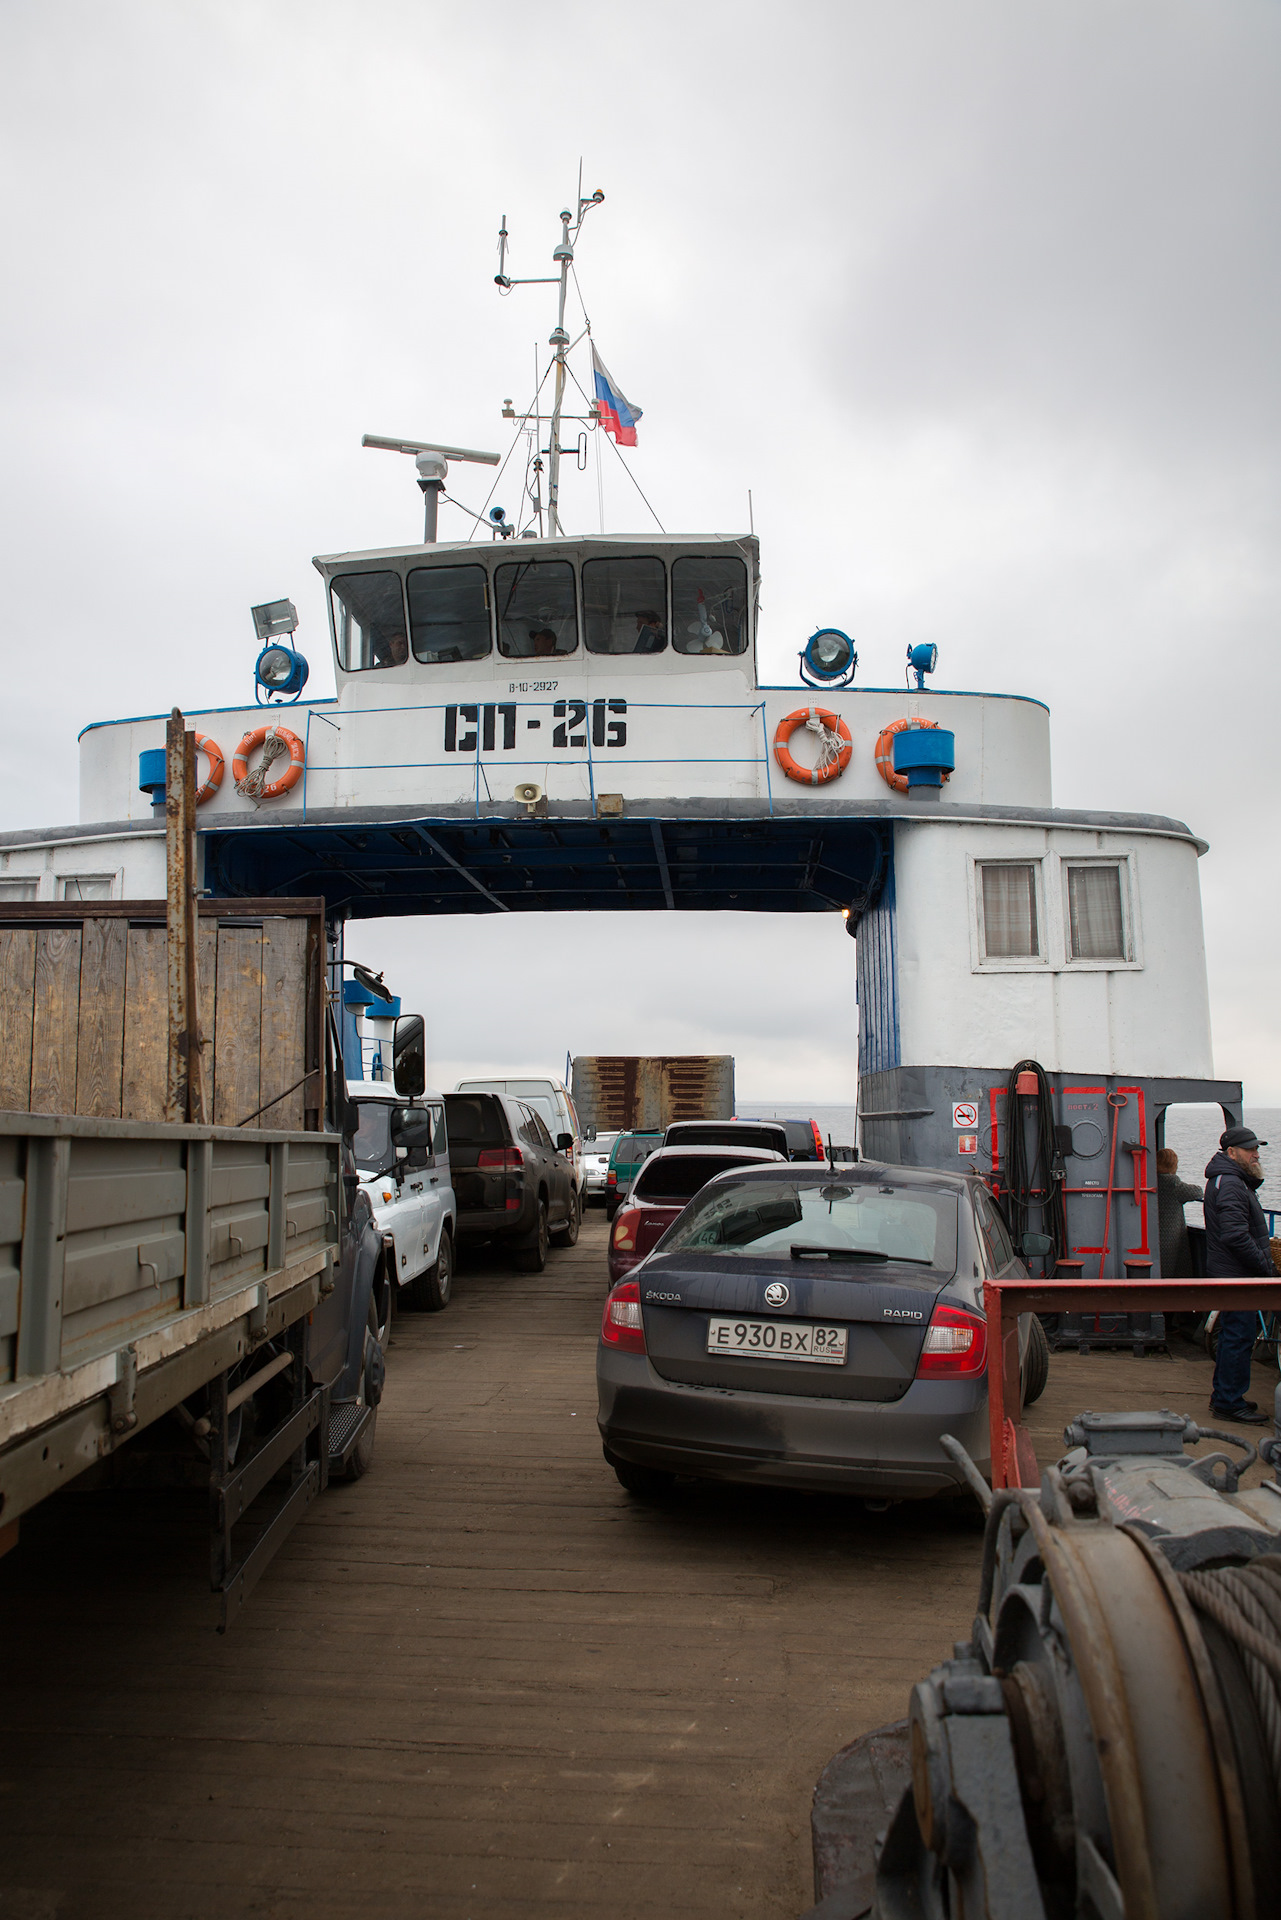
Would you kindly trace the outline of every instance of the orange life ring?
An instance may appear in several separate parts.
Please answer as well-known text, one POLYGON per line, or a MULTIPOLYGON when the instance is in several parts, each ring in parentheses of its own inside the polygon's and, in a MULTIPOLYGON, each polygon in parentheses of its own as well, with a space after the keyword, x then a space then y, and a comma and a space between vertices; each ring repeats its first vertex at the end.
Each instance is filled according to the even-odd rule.
POLYGON ((235 752, 232 764, 233 776, 237 790, 251 798, 272 799, 290 790, 301 777, 305 762, 305 749, 302 740, 288 729, 278 727, 258 727, 246 733, 235 752), (248 770, 248 756, 265 744, 270 734, 288 751, 290 763, 279 779, 269 782, 262 781, 263 765, 252 776, 248 770))
POLYGON ((817 785, 839 777, 849 764, 852 753, 852 738, 844 718, 828 710, 809 707, 795 710, 779 722, 773 741, 773 752, 785 776, 802 784, 817 785), (796 729, 815 721, 839 738, 840 744, 834 754, 825 740, 823 756, 817 766, 810 768, 796 761, 790 752, 788 744, 796 729))
MULTIPOLYGON (((900 718, 888 724, 878 736, 875 749, 875 763, 883 778, 892 789, 899 792, 908 792, 909 784, 906 775, 895 772, 893 761, 893 738, 899 732, 912 729, 936 729, 939 722, 916 718, 900 718)), ((945 781, 950 778, 950 771, 943 771, 941 778, 945 781)))
POLYGON ((197 751, 206 753, 209 764, 209 772, 206 781, 198 789, 195 796, 196 805, 200 806, 210 799, 220 788, 225 773, 225 762, 221 749, 212 738, 197 732, 194 737, 197 751))

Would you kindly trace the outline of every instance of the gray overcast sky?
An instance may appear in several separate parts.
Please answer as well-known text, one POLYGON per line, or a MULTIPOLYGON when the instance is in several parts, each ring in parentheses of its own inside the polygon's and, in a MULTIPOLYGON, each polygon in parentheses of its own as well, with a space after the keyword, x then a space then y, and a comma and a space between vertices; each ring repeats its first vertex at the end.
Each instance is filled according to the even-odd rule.
MULTIPOLYGON (((1277 807, 1281 270, 1281 12, 1274 0, 801 0, 791 3, 445 7, 432 0, 183 0, 6 0, 0 11, 6 298, 0 311, 7 666, 0 825, 50 824, 75 818, 76 730, 91 718, 243 701, 250 688, 252 601, 290 594, 321 692, 330 679, 315 553, 417 537, 420 500, 404 461, 359 449, 364 430, 502 446, 501 399, 527 397, 533 345, 551 326, 542 288, 499 299, 492 282, 498 214, 507 211, 516 272, 544 272, 578 165, 609 197, 586 225, 579 269, 602 354, 645 416, 632 468, 669 528, 741 530, 751 486, 763 552, 768 662, 781 679, 816 623, 854 631, 868 684, 897 684, 906 642, 939 642, 939 684, 1034 692, 1053 707, 1056 802, 1175 813, 1213 844, 1202 864, 1217 1060, 1255 1102, 1281 1101, 1277 807)), ((744 1090, 788 1099, 853 1096, 853 947, 833 920, 680 917, 370 924, 351 940, 430 1013, 437 1069, 562 1063, 566 1050, 732 1050, 744 1090)), ((643 528, 641 504, 610 460, 607 525, 643 528)), ((595 479, 568 488, 569 523, 595 526, 595 479)), ((459 497, 484 493, 461 469, 459 497)))

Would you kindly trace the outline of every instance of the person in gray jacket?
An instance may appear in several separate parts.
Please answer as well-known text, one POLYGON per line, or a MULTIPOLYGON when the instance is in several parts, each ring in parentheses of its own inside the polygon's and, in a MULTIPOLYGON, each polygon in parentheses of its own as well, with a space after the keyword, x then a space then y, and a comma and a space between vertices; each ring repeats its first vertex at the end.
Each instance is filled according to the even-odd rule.
MULTIPOLYGON (((1207 1278, 1276 1277, 1266 1219, 1256 1195, 1264 1180, 1258 1150, 1264 1143, 1247 1127, 1231 1127, 1221 1134, 1220 1149, 1207 1164, 1204 1203, 1206 1231, 1207 1278)), ((1212 1413, 1242 1424, 1271 1425, 1270 1415, 1259 1412, 1254 1402, 1244 1398, 1250 1383, 1251 1356, 1258 1325, 1256 1310, 1221 1311, 1217 1323, 1218 1340, 1210 1403, 1212 1413)))
POLYGON ((1191 1251, 1184 1209, 1186 1202, 1203 1200, 1203 1188, 1178 1179, 1178 1157, 1172 1148, 1161 1147, 1156 1153, 1160 1259, 1160 1274, 1166 1278, 1193 1278, 1191 1251))

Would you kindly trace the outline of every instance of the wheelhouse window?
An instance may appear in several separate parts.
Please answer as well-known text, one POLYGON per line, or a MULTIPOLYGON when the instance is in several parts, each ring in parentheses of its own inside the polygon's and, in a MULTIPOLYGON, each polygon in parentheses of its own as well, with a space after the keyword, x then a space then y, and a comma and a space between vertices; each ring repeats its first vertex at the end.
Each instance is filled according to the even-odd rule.
POLYGON ((1066 865, 1067 888, 1069 961, 1124 961, 1128 958, 1124 906, 1123 879, 1120 864, 1066 865))
POLYGON ((502 565, 496 569, 495 586, 500 653, 506 657, 553 658, 575 652, 579 643, 573 565, 563 561, 534 561, 502 565))
POLYGON ((709 558, 682 555, 672 566, 672 616, 673 644, 676 652, 687 655, 727 656, 745 653, 747 645, 747 570, 742 560, 732 556, 709 558))
POLYGON ((348 671, 402 665, 410 657, 400 574, 392 571, 373 571, 340 576, 330 584, 339 662, 348 671))
POLYGON ((415 569, 408 574, 407 591, 413 654, 418 661, 434 664, 479 659, 491 652, 489 585, 485 567, 476 564, 415 569))
POLYGON ((652 557, 621 556, 584 562, 582 574, 586 650, 601 654, 648 654, 662 652, 667 648, 666 573, 662 560, 652 557))
POLYGON ((987 960, 1039 958, 1041 951, 1037 904, 1036 863, 1002 863, 981 863, 978 867, 982 957, 987 960))

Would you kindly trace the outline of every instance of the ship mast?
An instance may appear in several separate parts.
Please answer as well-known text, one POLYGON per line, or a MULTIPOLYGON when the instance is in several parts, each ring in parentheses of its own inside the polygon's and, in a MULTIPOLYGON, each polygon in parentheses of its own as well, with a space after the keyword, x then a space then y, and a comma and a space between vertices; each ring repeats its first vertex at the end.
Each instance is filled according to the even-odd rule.
POLYGON ((552 277, 513 279, 505 273, 508 232, 504 214, 499 234, 500 265, 495 282, 504 293, 518 285, 553 284, 559 288, 557 322, 549 338, 554 355, 554 389, 548 450, 548 533, 553 538, 561 531, 559 511, 559 470, 562 448, 559 440, 567 366, 566 357, 570 342, 565 323, 569 276, 574 260, 574 246, 587 211, 604 201, 604 193, 598 189, 590 196, 581 195, 581 165, 575 213, 563 208, 559 216, 562 226, 561 240, 553 251, 553 262, 559 271, 552 277))

